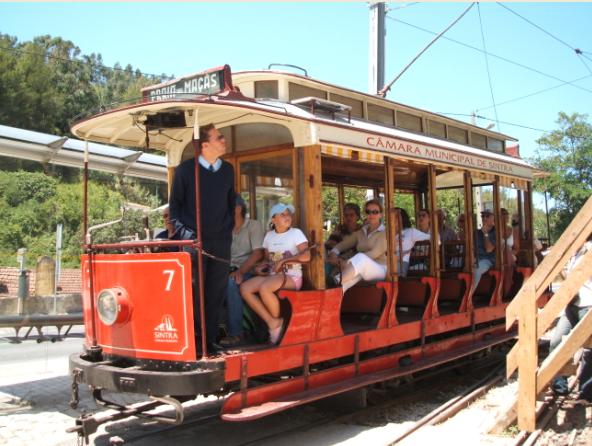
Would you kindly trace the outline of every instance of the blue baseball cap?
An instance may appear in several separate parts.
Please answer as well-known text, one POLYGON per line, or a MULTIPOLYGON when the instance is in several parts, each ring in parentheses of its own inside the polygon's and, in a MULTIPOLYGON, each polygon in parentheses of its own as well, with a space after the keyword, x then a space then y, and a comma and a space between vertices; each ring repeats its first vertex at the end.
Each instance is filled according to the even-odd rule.
POLYGON ((289 210, 291 214, 295 212, 295 207, 289 204, 277 203, 271 208, 270 213, 270 220, 275 215, 279 213, 283 213, 285 210, 289 210))
POLYGON ((247 207, 245 202, 241 195, 238 192, 236 195, 235 202, 235 206, 239 206, 246 209, 246 207, 247 207))

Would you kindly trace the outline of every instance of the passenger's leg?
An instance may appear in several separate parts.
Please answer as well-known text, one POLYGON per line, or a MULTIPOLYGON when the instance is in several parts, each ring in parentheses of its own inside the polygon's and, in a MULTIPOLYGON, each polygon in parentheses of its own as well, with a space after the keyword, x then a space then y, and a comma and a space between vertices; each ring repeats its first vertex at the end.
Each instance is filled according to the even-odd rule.
POLYGON ((353 267, 357 274, 361 276, 364 280, 368 281, 383 280, 386 276, 386 266, 378 263, 366 255, 362 253, 357 253, 350 261, 353 267))
MULTIPOLYGON (((228 281, 229 269, 227 264, 219 260, 203 256, 205 268, 204 269, 204 281, 206 328, 206 339, 208 343, 214 343, 218 334, 221 317, 228 281)), ((231 240, 204 241, 204 249, 215 256, 224 259, 230 259, 230 248, 231 240)))
POLYGON ((280 310, 280 306, 279 299, 275 293, 281 288, 288 289, 295 289, 295 284, 288 275, 280 274, 274 274, 276 275, 267 276, 265 281, 261 285, 259 293, 264 304, 272 318, 268 321, 266 320, 270 329, 276 328, 281 325, 280 310))
POLYGON ((483 274, 493 267, 493 263, 488 259, 479 259, 478 262, 477 267, 474 272, 473 283, 472 290, 474 291, 477 287, 483 274))
POLYGON ((264 304, 257 294, 258 294, 262 285, 268 277, 266 276, 256 276, 247 281, 242 283, 240 287, 240 292, 242 297, 251 309, 268 325, 273 318, 264 304))
MULTIPOLYGON (((549 353, 553 351, 561 342, 563 337, 569 333, 577 322, 577 308, 574 312, 574 305, 568 304, 565 309, 563 314, 559 318, 551 336, 550 340, 549 353)), ((566 395, 569 391, 568 387, 567 376, 558 375, 553 379, 551 387, 556 394, 562 395, 566 395)))
MULTIPOLYGON (((229 278, 227 289, 228 328, 228 336, 242 336, 243 305, 243 300, 240 293, 239 286, 234 280, 233 278, 229 278)), ((243 282, 249 279, 250 275, 243 275, 243 282)))
POLYGON ((579 397, 587 400, 592 402, 592 349, 584 349, 580 362, 580 369, 578 377, 580 394, 579 397))

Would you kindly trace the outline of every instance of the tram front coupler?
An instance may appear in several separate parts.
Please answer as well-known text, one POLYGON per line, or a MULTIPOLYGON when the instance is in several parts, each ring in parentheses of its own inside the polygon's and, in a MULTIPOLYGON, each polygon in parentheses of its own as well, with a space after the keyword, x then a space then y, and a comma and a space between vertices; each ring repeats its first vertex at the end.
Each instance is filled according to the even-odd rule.
POLYGON ((85 444, 89 444, 89 436, 95 433, 101 425, 107 423, 135 416, 135 417, 144 418, 171 425, 181 425, 184 419, 184 409, 180 401, 175 398, 167 396, 149 396, 150 400, 143 402, 130 405, 122 405, 107 399, 103 395, 103 389, 94 388, 92 392, 94 400, 98 405, 115 412, 104 414, 83 414, 75 420, 76 426, 67 429, 67 433, 77 433, 79 439, 83 439, 85 444), (161 413, 157 414, 149 413, 153 409, 166 405, 171 406, 175 413, 174 417, 163 416, 161 413))

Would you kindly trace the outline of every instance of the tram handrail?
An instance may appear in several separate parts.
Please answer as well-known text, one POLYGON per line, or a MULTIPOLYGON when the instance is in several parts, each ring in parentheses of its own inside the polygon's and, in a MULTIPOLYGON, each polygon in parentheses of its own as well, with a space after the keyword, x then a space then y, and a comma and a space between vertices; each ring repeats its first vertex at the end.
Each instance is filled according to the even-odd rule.
POLYGON ((507 355, 507 377, 511 376, 518 368, 519 387, 517 401, 518 425, 520 429, 531 432, 535 429, 536 419, 535 412, 536 396, 544 390, 553 378, 567 362, 576 350, 583 345, 592 335, 592 311, 588 314, 542 364, 538 366, 538 340, 572 299, 584 282, 589 278, 592 265, 592 252, 588 252, 564 281, 549 303, 538 313, 537 300, 544 294, 551 283, 571 258, 581 247, 592 232, 592 195, 583 206, 546 257, 526 282, 506 309, 506 328, 510 329, 514 323, 518 320, 518 342, 507 355))

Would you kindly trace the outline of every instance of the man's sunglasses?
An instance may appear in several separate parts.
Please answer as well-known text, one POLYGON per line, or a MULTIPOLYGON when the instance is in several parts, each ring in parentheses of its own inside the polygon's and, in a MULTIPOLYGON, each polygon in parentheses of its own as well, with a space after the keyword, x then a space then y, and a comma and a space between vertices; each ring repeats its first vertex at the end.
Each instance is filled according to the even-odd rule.
POLYGON ((366 209, 365 212, 368 215, 377 215, 381 213, 381 211, 379 210, 372 210, 366 209))
POLYGON ((223 134, 218 135, 220 136, 214 137, 209 138, 215 140, 220 141, 226 138, 225 137, 223 134))

